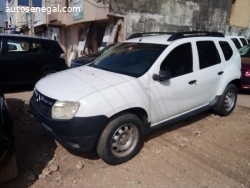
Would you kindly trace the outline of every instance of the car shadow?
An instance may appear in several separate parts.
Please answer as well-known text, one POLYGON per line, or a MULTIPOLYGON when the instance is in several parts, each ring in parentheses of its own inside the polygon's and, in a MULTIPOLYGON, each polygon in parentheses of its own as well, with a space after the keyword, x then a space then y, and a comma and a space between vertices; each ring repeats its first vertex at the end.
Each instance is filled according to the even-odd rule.
MULTIPOLYGON (((209 116, 213 113, 213 110, 211 109, 206 111, 205 111, 191 117, 176 122, 159 128, 151 131, 147 134, 144 137, 144 143, 146 143, 150 140, 154 139, 161 136, 166 133, 171 132, 178 129, 189 125, 199 121, 209 116)), ((72 154, 80 157, 89 159, 90 161, 92 160, 101 159, 94 148, 92 151, 83 153, 75 151, 69 150, 68 151, 72 154)))
POLYGON ((15 139, 15 151, 18 169, 18 177, 11 181, 7 182, 0 186, 1 188, 10 187, 14 187, 18 185, 19 188, 26 188, 33 184, 33 183, 37 181, 39 174, 42 174, 42 171, 46 166, 53 158, 55 154, 55 151, 57 146, 53 138, 47 136, 46 132, 40 125, 37 121, 29 112, 29 107, 27 102, 19 99, 11 98, 7 98, 6 100, 10 111, 12 115, 15 139))
POLYGON ((238 94, 246 95, 250 95, 250 90, 242 89, 240 90, 239 90, 238 94))
POLYGON ((171 132, 173 131, 189 125, 197 122, 209 116, 213 113, 212 110, 212 109, 205 111, 193 116, 170 124, 159 128, 152 131, 145 135, 144 142, 148 142, 148 141, 160 136, 166 133, 171 132))
POLYGON ((9 86, 1 87, 2 91, 5 93, 16 93, 21 92, 32 91, 34 89, 34 85, 28 85, 26 86, 18 86, 12 87, 14 86, 9 86))

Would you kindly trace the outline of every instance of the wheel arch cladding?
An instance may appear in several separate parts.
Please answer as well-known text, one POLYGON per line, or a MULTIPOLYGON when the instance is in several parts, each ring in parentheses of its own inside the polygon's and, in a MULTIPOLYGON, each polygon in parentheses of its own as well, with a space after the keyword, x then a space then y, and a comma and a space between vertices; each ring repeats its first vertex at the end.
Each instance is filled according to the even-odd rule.
POLYGON ((242 83, 241 85, 241 80, 239 79, 234 79, 236 80, 232 80, 227 86, 231 84, 234 84, 238 90, 241 89, 242 83))

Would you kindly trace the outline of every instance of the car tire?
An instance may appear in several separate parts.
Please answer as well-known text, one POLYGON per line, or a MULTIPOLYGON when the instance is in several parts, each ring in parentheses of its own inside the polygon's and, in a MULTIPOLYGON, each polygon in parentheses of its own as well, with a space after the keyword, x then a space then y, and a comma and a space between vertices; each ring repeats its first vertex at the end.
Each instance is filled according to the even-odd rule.
POLYGON ((235 85, 231 84, 229 84, 224 91, 222 95, 219 99, 217 103, 217 105, 214 109, 214 112, 219 115, 222 116, 226 116, 230 115, 232 111, 233 111, 236 104, 237 98, 237 94, 238 90, 235 85))
POLYGON ((144 138, 143 129, 143 125, 140 119, 136 115, 127 113, 118 116, 110 121, 107 126, 102 133, 99 140, 97 147, 97 152, 102 159, 108 164, 115 165, 123 163, 133 158, 141 149, 143 145, 143 136, 144 138))
POLYGON ((53 70, 49 70, 45 72, 44 72, 41 77, 42 78, 43 78, 52 74, 56 73, 58 71, 53 70))

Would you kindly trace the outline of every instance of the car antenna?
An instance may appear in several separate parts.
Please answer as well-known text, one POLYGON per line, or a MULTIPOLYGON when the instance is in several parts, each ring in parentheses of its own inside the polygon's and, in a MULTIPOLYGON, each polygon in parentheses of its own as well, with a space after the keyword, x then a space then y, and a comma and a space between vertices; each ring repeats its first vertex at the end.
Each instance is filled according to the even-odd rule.
POLYGON ((140 39, 139 40, 140 43, 143 37, 140 39))

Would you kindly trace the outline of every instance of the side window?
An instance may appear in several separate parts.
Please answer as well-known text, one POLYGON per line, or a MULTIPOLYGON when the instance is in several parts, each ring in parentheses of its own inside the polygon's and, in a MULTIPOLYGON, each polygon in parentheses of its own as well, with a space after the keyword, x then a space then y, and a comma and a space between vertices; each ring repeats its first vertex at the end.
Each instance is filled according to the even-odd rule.
POLYGON ((242 41, 243 46, 247 45, 247 43, 246 39, 242 38, 240 38, 241 43, 242 41))
POLYGON ((23 39, 10 39, 8 40, 7 41, 7 53, 16 53, 21 54, 26 53, 24 54, 31 53, 40 53, 41 49, 40 44, 37 42, 31 42, 27 40, 23 39))
POLYGON ((219 54, 215 45, 213 41, 199 41, 201 42, 197 42, 197 46, 199 58, 200 69, 203 69, 220 63, 221 61, 219 54))
POLYGON ((193 63, 192 48, 191 43, 186 43, 177 47, 171 51, 162 63, 160 69, 163 70, 169 70, 171 73, 173 78, 176 77, 190 73, 193 71, 193 63))
POLYGON ((219 43, 224 55, 225 59, 228 60, 232 57, 233 53, 232 49, 228 42, 224 41, 220 41, 219 43))
POLYGON ((237 49, 241 48, 241 46, 237 38, 231 38, 231 39, 234 43, 237 48, 237 49))

